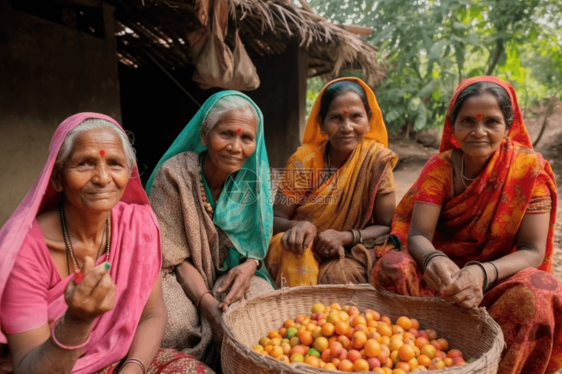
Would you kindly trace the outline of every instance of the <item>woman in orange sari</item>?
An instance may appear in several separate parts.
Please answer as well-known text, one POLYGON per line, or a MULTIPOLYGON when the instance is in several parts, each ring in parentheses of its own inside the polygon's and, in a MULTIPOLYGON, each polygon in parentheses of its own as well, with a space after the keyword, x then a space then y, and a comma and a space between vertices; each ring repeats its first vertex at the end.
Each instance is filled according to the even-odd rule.
POLYGON ((550 165, 532 147, 511 85, 495 77, 474 77, 460 84, 449 106, 439 153, 429 160, 417 181, 397 207, 392 224, 392 234, 400 239, 404 251, 389 252, 378 261, 373 270, 373 281, 377 286, 410 296, 440 296, 465 308, 486 307, 490 315, 501 326, 507 347, 503 353, 498 373, 553 373, 562 366, 562 284, 551 275, 553 243, 557 198, 555 180, 550 165))
POLYGON ((279 187, 274 208, 274 236, 271 241, 266 260, 268 270, 279 287, 286 286, 315 285, 319 283, 367 283, 369 279, 372 257, 361 243, 389 234, 392 215, 395 207, 394 184, 392 172, 398 157, 387 148, 388 144, 386 129, 374 94, 370 88, 358 78, 343 78, 328 83, 321 91, 314 105, 306 127, 302 146, 291 156, 279 187))

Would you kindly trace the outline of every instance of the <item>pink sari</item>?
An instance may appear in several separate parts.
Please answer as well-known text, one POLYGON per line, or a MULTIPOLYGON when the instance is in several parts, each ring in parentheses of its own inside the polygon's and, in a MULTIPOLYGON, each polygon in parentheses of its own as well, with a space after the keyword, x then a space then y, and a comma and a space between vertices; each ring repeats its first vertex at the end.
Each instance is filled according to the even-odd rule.
MULTIPOLYGON (((72 374, 91 373, 108 367, 126 356, 134 336, 143 310, 160 271, 161 263, 161 249, 158 223, 140 182, 137 168, 135 166, 122 199, 112 210, 112 231, 111 248, 109 262, 113 265, 109 272, 117 288, 115 308, 97 319, 91 333, 91 338, 74 367, 72 374)), ((46 248, 35 247, 34 252, 42 254, 47 251, 43 262, 38 259, 36 263, 46 264, 42 267, 35 265, 28 259, 22 256, 18 258, 22 244, 35 240, 40 245, 36 232, 30 232, 36 224, 35 218, 38 214, 55 206, 60 198, 49 182, 57 154, 68 132, 88 118, 97 118, 110 121, 123 130, 113 119, 103 115, 92 113, 80 113, 66 119, 58 128, 51 141, 48 158, 42 173, 23 201, 0 231, 0 298, 13 292, 17 292, 20 298, 25 299, 25 290, 14 290, 5 288, 12 271, 30 268, 32 274, 36 274, 38 279, 56 279, 49 285, 38 283, 37 288, 42 286, 46 295, 45 302, 31 313, 27 312, 20 315, 9 315, 6 310, 0 309, 0 320, 9 321, 10 326, 9 333, 23 332, 60 318, 67 308, 64 298, 64 291, 72 276, 60 280, 59 276, 46 248), (37 268, 41 273, 37 275, 37 268)), ((1 325, 0 343, 6 343, 5 326, 1 325)))

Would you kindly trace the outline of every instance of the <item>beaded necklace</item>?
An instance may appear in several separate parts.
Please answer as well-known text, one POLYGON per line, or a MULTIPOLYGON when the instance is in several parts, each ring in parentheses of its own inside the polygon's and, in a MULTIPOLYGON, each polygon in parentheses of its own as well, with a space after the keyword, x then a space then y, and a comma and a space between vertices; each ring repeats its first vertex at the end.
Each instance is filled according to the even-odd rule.
MULTIPOLYGON (((63 205, 63 201, 59 206, 60 218, 63 234, 65 242, 65 246, 67 254, 67 268, 69 275, 70 273, 68 259, 70 258, 73 263, 75 273, 79 273, 80 269, 76 258, 73 249, 67 226, 63 205)), ((106 249, 106 255, 105 262, 108 262, 110 253, 111 233, 111 214, 108 215, 102 236, 102 244, 106 231, 108 235, 106 249)), ((98 258, 100 257, 98 254, 98 258)))
POLYGON ((208 202, 203 179, 202 165, 203 161, 203 157, 200 157, 199 168, 199 182, 202 200, 203 201, 203 205, 207 213, 212 220, 213 218, 214 211, 212 205, 208 202))

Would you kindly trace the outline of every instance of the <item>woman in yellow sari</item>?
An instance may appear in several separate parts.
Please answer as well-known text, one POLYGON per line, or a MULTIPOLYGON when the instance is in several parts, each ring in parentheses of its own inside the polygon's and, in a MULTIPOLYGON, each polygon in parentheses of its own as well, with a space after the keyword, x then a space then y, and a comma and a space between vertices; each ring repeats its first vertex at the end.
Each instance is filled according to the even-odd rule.
POLYGON ((368 240, 379 239, 388 234, 395 206, 394 183, 392 172, 398 157, 387 148, 388 144, 387 134, 380 109, 373 92, 364 82, 357 78, 342 78, 328 83, 321 91, 310 114, 304 134, 303 144, 290 158, 279 186, 274 207, 274 236, 271 241, 266 261, 267 267, 278 287, 287 286, 368 282, 372 260, 362 243, 368 240))

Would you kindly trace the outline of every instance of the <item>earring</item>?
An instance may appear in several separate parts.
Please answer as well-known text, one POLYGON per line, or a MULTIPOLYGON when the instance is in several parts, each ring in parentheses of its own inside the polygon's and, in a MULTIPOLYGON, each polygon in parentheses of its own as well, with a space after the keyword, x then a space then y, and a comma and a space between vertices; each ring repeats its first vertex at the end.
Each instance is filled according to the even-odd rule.
POLYGON ((321 133, 324 137, 325 136, 327 135, 325 131, 321 128, 321 133))

